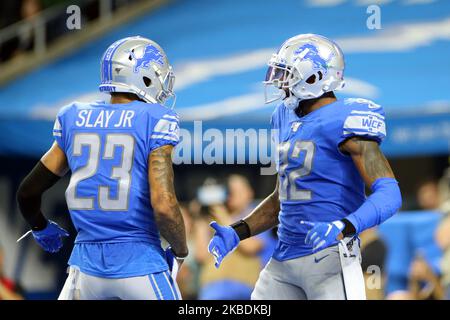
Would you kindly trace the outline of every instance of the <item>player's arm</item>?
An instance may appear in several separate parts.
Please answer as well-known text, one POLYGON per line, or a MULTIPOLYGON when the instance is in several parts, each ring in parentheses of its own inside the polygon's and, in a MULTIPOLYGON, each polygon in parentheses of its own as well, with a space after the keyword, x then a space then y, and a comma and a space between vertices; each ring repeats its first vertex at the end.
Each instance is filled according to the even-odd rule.
POLYGON ((277 177, 276 185, 274 191, 261 202, 247 217, 242 220, 248 227, 248 233, 241 232, 239 228, 235 228, 241 241, 247 238, 261 233, 274 227, 278 225, 279 221, 278 219, 280 208, 279 196, 278 189, 278 183, 279 179, 277 177))
POLYGON ((17 199, 21 213, 33 230, 41 230, 45 228, 47 224, 47 221, 41 211, 41 199, 44 192, 55 184, 67 171, 67 162, 65 154, 55 142, 52 146, 31 171, 23 180, 20 185, 17 192, 17 199))
POLYGON ((365 230, 380 224, 396 213, 401 206, 402 201, 399 187, 392 170, 388 162, 379 147, 378 142, 361 136, 355 136, 344 141, 340 146, 340 150, 351 157, 358 171, 365 183, 372 191, 372 193, 361 206, 355 211, 351 213, 344 219, 331 222, 323 222, 317 223, 305 222, 310 228, 304 242, 312 246, 313 252, 317 252, 343 238, 357 234, 365 230))
POLYGON ((363 205, 344 219, 345 226, 344 235, 348 234, 359 233, 365 230, 380 224, 395 214, 401 206, 402 202, 401 193, 393 172, 387 160, 381 150, 377 142, 363 137, 352 137, 341 144, 341 151, 350 155, 356 167, 367 187, 371 189, 372 193, 366 200, 363 205))
POLYGON ((41 201, 43 193, 54 185, 68 170, 67 159, 62 149, 55 142, 52 146, 20 184, 17 193, 17 200, 21 214, 31 227, 34 237, 44 250, 51 252, 56 252, 61 248, 62 244, 61 237, 68 235, 66 231, 59 227, 53 222, 47 220, 41 210, 41 201))
POLYGON ((155 219, 159 230, 161 234, 169 243, 173 252, 177 257, 181 258, 188 255, 188 251, 184 221, 181 212, 175 193, 174 186, 174 176, 172 164, 172 155, 173 145, 164 145, 152 151, 149 157, 149 169, 148 174, 151 193, 151 202, 154 212, 155 219))
POLYGON ((350 155, 358 171, 365 182, 366 186, 370 188, 375 181, 380 178, 395 178, 394 174, 386 158, 380 149, 379 145, 376 141, 361 137, 356 136, 347 140, 341 144, 340 149, 343 152, 350 155))
POLYGON ((278 178, 275 189, 268 197, 267 197, 245 218, 229 226, 220 226, 215 221, 211 223, 211 227, 215 229, 215 234, 209 243, 208 250, 214 256, 216 261, 215 266, 219 267, 221 262, 226 255, 237 247, 240 241, 268 230, 278 225, 278 218, 280 207, 278 192, 278 178))

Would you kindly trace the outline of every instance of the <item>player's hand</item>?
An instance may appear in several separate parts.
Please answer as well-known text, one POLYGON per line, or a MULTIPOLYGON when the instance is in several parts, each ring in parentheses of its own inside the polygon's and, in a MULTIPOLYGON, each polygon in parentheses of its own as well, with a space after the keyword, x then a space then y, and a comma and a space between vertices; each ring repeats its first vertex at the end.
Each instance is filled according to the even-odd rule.
POLYGON ((54 253, 58 252, 63 245, 62 238, 69 236, 69 233, 64 229, 59 226, 53 221, 49 220, 45 229, 38 231, 32 231, 33 236, 36 242, 47 252, 54 253))
POLYGON ((208 247, 208 251, 214 256, 215 260, 215 264, 216 268, 219 268, 220 264, 227 254, 233 251, 239 244, 240 240, 237 234, 233 228, 229 226, 221 226, 214 221, 209 224, 215 230, 215 234, 211 240, 208 247))
POLYGON ((328 223, 320 222, 312 223, 314 222, 304 221, 303 220, 299 223, 305 224, 309 229, 305 239, 305 244, 312 246, 313 253, 317 252, 332 245, 342 238, 342 234, 341 233, 345 226, 343 222, 338 220, 328 223))

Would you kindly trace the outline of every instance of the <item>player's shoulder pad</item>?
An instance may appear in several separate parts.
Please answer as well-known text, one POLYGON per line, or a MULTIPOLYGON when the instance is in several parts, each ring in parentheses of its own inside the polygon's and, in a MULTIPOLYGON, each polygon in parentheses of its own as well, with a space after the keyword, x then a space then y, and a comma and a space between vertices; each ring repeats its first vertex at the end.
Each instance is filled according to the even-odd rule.
POLYGON ((381 105, 377 104, 371 100, 362 98, 346 98, 348 99, 344 99, 344 103, 347 107, 348 105, 348 110, 352 111, 356 110, 357 111, 366 111, 376 113, 384 117, 385 115, 384 109, 381 105))
POLYGON ((155 148, 162 145, 169 144, 176 145, 179 141, 179 134, 180 136, 179 127, 179 117, 177 113, 173 110, 159 104, 147 104, 146 108, 148 108, 147 113, 152 124, 151 125, 152 131, 150 136, 152 143, 151 149, 155 148))
POLYGON ((177 113, 174 110, 157 103, 153 104, 152 104, 141 102, 143 104, 143 108, 148 115, 152 118, 156 120, 161 119, 170 119, 178 122, 179 121, 179 117, 177 113))
POLYGON ((344 110, 343 114, 345 118, 343 120, 343 131, 342 135, 345 137, 356 136, 364 136, 375 140, 381 142, 386 136, 385 113, 382 107, 370 100, 359 98, 350 98, 344 100, 344 110))
POLYGON ((59 109, 59 110, 57 114, 58 117, 62 117, 66 114, 70 112, 72 109, 76 108, 76 102, 72 102, 72 103, 65 105, 59 109))

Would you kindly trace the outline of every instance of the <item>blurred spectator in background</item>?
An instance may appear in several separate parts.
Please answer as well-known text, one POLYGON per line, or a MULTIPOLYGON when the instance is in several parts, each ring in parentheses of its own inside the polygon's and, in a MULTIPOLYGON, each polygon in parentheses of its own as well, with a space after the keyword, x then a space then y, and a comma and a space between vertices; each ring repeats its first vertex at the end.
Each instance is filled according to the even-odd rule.
MULTIPOLYGON (((448 168, 447 168, 439 182, 439 190, 441 203, 440 208, 442 212, 446 214, 450 214, 450 167, 448 168)), ((450 161, 450 156, 449 158, 449 163, 450 161)))
MULTIPOLYGON (((2 0, 0 3, 0 29, 8 26, 21 20, 29 21, 37 15, 43 8, 41 0, 23 0, 19 1, 15 0, 2 0)), ((7 40, 3 43, 0 43, 0 62, 5 61, 23 52, 33 50, 34 36, 33 26, 31 22, 21 25, 19 32, 19 36, 7 40)))
POLYGON ((3 249, 0 244, 0 300, 22 300, 23 298, 21 292, 20 286, 16 284, 10 279, 7 278, 4 273, 3 268, 4 258, 3 249))
POLYGON ((366 296, 368 300, 380 300, 384 299, 385 263, 387 248, 383 240, 378 235, 376 228, 372 228, 366 230, 360 234, 361 242, 361 251, 362 261, 361 266, 362 268, 366 286, 366 296), (382 273, 380 275, 381 279, 375 279, 376 283, 372 283, 372 277, 375 276, 374 271, 374 267, 382 273))
MULTIPOLYGON (((0 30, 20 20, 20 15, 21 1, 13 0, 2 0, 0 3, 0 30)), ((0 62, 6 61, 12 57, 13 53, 17 50, 18 42, 18 38, 13 38, 6 41, 0 44, 0 62)))
MULTIPOLYGON (((231 222, 230 224, 246 217, 255 207, 254 196, 254 192, 247 178, 240 175, 231 175, 228 180, 228 194, 226 206, 230 213, 231 222)), ((276 244, 275 230, 270 230, 250 239, 251 241, 244 240, 244 245, 247 249, 247 252, 258 254, 261 261, 261 267, 263 268, 271 258, 276 244)))
POLYGON ((450 216, 448 213, 441 223, 436 232, 436 242, 444 252, 444 255, 441 264, 442 273, 443 277, 442 280, 442 284, 446 292, 446 299, 450 301, 450 216))
POLYGON ((270 230, 260 236, 247 239, 241 242, 235 251, 225 259, 219 269, 215 269, 214 259, 207 249, 213 230, 209 227, 209 223, 214 220, 223 225, 228 225, 246 216, 254 207, 254 192, 246 178, 239 175, 233 175, 228 178, 226 186, 214 185, 206 185, 199 190, 199 201, 202 205, 200 217, 197 223, 197 259, 201 263, 199 299, 205 300, 218 299, 230 299, 245 300, 250 299, 251 293, 260 271, 272 254, 276 241, 270 230))
POLYGON ((422 210, 437 210, 440 206, 441 202, 439 192, 438 181, 430 178, 420 183, 417 189, 416 194, 417 203, 418 207, 422 210))
MULTIPOLYGON (((441 283, 441 268, 433 268, 423 254, 418 253, 411 265, 409 276, 409 291, 412 299, 421 300, 438 300, 443 299, 445 295, 441 283)), ((440 191, 439 180, 433 178, 429 178, 420 184, 417 190, 417 203, 420 209, 424 211, 436 211, 442 213, 442 201, 443 199, 440 191)), ((450 233, 446 235, 450 237, 450 233)))
MULTIPOLYGON (((406 276, 406 281, 403 288, 389 294, 387 298, 394 300, 439 300, 445 298, 445 293, 441 277, 443 269, 441 264, 442 254, 439 248, 444 248, 444 240, 440 245, 438 238, 446 236, 444 235, 432 237, 440 218, 427 219, 425 215, 436 215, 440 216, 442 212, 442 195, 439 181, 435 179, 429 178, 420 183, 416 190, 416 203, 420 210, 415 212, 416 215, 424 215, 420 218, 421 224, 417 226, 423 231, 419 234, 415 233, 407 238, 411 241, 410 246, 418 246, 413 248, 414 252, 411 259, 406 276)), ((405 228, 414 228, 412 219, 405 228)), ((450 236, 448 232, 447 237, 450 236)))
POLYGON ((183 299, 192 300, 197 298, 199 277, 199 265, 196 259, 195 234, 195 226, 194 221, 195 217, 193 216, 192 212, 197 212, 195 208, 193 209, 183 204, 180 206, 185 225, 188 249, 190 254, 188 255, 179 271, 177 278, 178 285, 183 298, 183 299))
POLYGON ((441 194, 442 199, 441 210, 445 215, 437 230, 435 235, 436 241, 440 248, 444 251, 444 255, 441 263, 442 275, 442 284, 446 293, 445 294, 445 298, 450 301, 450 166, 445 172, 442 178, 439 183, 439 187, 441 194))
POLYGON ((411 265, 409 276, 409 300, 440 300, 444 298, 444 292, 440 282, 440 275, 436 274, 432 267, 428 263, 421 255, 417 255, 411 265))
POLYGON ((21 15, 21 19, 26 21, 30 21, 30 23, 25 24, 21 26, 20 34, 19 39, 18 53, 32 50, 34 45, 34 36, 33 25, 31 21, 42 9, 42 5, 40 0, 22 0, 21 15))

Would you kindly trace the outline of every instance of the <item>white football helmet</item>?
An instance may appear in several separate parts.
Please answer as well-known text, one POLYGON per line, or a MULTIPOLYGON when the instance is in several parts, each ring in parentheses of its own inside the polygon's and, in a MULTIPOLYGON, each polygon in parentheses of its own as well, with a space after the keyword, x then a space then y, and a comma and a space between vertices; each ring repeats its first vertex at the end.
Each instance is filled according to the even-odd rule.
POLYGON ((285 106, 292 109, 296 108, 300 100, 316 98, 327 92, 342 89, 344 85, 344 69, 345 65, 342 50, 332 41, 322 36, 314 34, 300 34, 285 41, 277 53, 272 56, 268 63, 268 68, 265 80, 265 102, 269 103, 283 98, 285 106), (269 96, 268 89, 275 87, 276 91, 274 95, 269 96), (285 94, 288 89, 290 94, 285 94))
POLYGON ((172 108, 175 103, 175 96, 173 89, 175 77, 166 55, 163 50, 156 42, 142 37, 137 36, 122 39, 115 42, 106 50, 101 60, 101 83, 98 89, 103 92, 126 92, 135 94, 148 103, 159 103, 164 105, 169 98, 172 98, 172 108))

